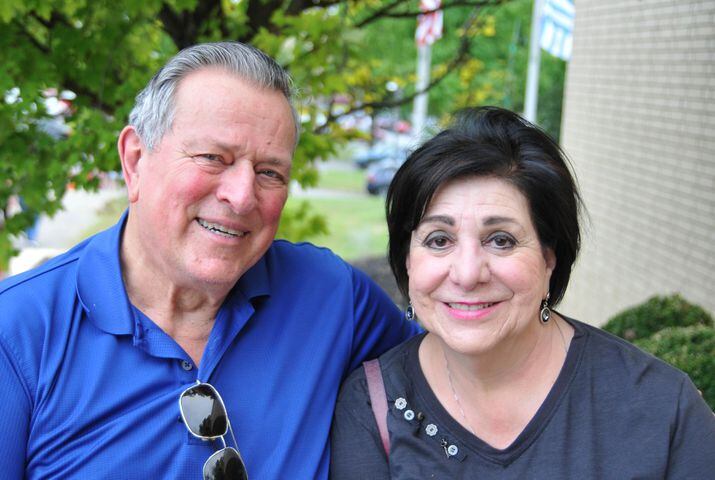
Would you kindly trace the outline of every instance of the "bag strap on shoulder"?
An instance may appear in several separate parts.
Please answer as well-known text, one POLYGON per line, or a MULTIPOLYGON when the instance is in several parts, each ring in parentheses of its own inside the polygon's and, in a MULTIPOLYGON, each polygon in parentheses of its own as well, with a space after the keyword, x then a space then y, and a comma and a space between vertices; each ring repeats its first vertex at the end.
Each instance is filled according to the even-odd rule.
POLYGON ((387 398, 382 374, 378 358, 363 363, 367 381, 368 391, 373 413, 377 424, 383 447, 387 457, 389 459, 390 447, 390 443, 389 434, 387 426, 387 398))

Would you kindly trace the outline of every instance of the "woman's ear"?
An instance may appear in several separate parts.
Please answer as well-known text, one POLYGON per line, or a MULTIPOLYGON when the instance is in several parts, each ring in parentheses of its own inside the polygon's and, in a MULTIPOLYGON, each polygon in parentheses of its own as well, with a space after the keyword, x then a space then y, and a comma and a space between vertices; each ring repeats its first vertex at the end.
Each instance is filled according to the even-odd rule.
POLYGON ((556 265, 556 259, 555 254, 552 248, 548 247, 544 249, 544 256, 546 264, 547 269, 549 270, 549 274, 553 271, 556 265))
POLYGON ((551 276, 555 268, 556 264, 556 258, 553 249, 548 247, 543 249, 543 255, 545 260, 546 274, 546 291, 550 290, 549 289, 549 285, 551 276))
POLYGON ((119 136, 117 146, 122 168, 123 176, 127 187, 128 199, 130 203, 136 202, 139 196, 139 163, 142 158, 144 147, 134 127, 130 125, 124 127, 119 136))

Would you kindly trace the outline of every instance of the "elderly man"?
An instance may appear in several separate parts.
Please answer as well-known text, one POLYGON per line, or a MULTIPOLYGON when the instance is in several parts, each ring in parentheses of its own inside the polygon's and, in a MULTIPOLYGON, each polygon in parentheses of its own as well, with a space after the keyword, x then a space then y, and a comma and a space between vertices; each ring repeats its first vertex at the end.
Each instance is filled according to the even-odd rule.
POLYGON ((297 141, 296 116, 290 102, 290 78, 274 61, 255 48, 237 43, 201 44, 181 52, 162 68, 138 96, 127 127, 120 133, 118 145, 130 206, 117 225, 85 241, 41 267, 0 283, 0 374, 3 396, 0 468, 3 478, 53 478, 190 479, 203 478, 306 479, 327 478, 329 425, 339 384, 348 372, 415 333, 417 326, 405 322, 393 304, 369 279, 323 248, 273 240, 287 195, 293 151, 297 141))

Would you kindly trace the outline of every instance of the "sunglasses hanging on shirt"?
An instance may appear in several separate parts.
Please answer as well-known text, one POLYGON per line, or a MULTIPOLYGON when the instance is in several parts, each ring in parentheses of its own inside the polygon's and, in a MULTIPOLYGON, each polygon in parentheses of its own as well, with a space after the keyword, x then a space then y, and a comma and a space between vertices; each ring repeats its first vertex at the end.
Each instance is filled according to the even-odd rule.
POLYGON ((224 403, 217 390, 211 384, 196 382, 198 383, 183 391, 179 399, 179 404, 182 418, 185 425, 191 434, 203 440, 211 440, 220 439, 224 447, 211 455, 206 461, 203 467, 203 480, 248 480, 245 465, 238 450, 227 446, 224 437, 230 430, 235 446, 237 445, 228 417, 224 403))

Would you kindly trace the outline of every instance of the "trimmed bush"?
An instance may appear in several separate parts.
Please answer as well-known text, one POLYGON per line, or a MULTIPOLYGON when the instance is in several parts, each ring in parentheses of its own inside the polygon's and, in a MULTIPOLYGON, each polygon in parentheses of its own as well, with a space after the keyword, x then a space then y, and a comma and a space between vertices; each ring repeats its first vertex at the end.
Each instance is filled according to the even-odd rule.
POLYGON ((649 338, 636 341, 636 345, 687 373, 700 391, 711 409, 715 410, 715 327, 703 325, 696 325, 685 327, 671 327, 658 331, 649 338))
POLYGON ((620 337, 632 342, 640 339, 644 339, 665 328, 672 327, 684 327, 696 325, 706 325, 712 328, 714 324, 711 315, 701 307, 688 302, 678 294, 668 296, 655 296, 641 304, 623 311, 610 319, 602 328, 620 337))

